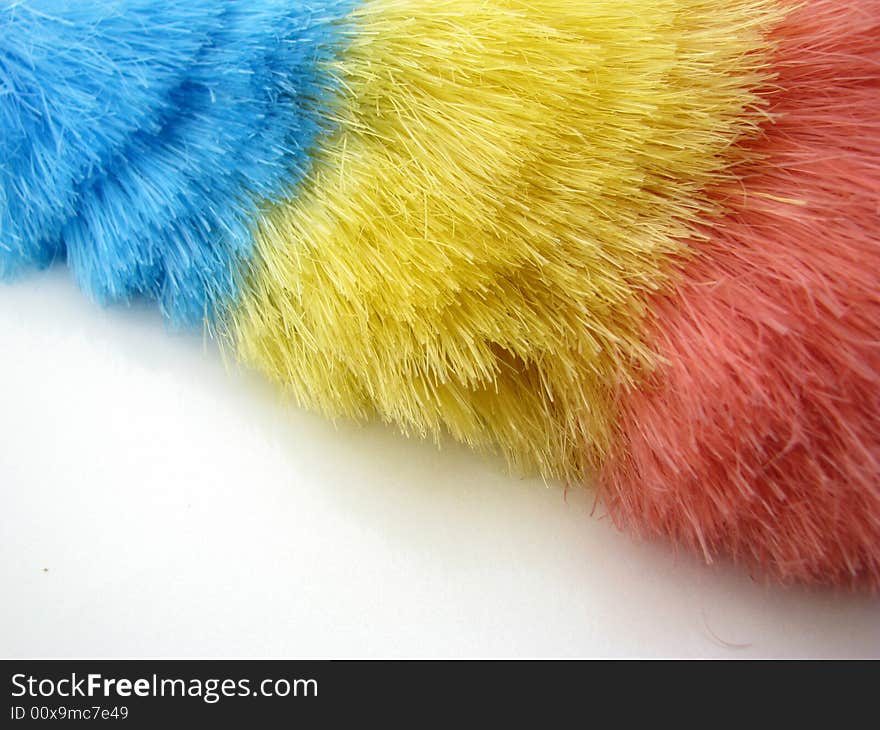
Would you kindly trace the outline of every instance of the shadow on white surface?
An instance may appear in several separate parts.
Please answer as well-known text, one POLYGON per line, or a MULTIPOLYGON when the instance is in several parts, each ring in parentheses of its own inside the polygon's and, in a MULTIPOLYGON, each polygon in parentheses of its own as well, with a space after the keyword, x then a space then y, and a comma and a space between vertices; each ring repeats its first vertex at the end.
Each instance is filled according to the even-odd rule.
POLYGON ((708 567, 663 545, 638 544, 591 514, 593 494, 506 476, 502 464, 449 442, 442 450, 379 425, 336 424, 284 404, 256 375, 226 368, 213 346, 198 335, 169 332, 151 304, 101 309, 75 290, 65 271, 59 268, 0 288, 0 403, 0 537, 4 599, 0 607, 0 656, 721 656, 880 656, 880 605, 875 597, 760 586, 729 564, 708 567))

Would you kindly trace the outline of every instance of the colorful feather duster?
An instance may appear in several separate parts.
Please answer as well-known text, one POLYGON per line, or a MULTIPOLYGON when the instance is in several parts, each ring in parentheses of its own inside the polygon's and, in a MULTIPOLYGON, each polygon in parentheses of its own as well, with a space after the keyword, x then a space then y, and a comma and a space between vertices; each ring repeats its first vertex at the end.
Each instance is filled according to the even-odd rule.
POLYGON ((643 534, 669 538, 712 557, 724 553, 780 580, 876 587, 880 581, 880 0, 249 0, 101 0, 6 0, 0 8, 0 276, 65 259, 83 288, 102 303, 150 296, 176 326, 203 325, 244 363, 263 372, 299 402, 335 417, 379 418, 423 437, 449 434, 479 449, 504 454, 512 468, 575 484, 595 484, 615 520, 643 534))

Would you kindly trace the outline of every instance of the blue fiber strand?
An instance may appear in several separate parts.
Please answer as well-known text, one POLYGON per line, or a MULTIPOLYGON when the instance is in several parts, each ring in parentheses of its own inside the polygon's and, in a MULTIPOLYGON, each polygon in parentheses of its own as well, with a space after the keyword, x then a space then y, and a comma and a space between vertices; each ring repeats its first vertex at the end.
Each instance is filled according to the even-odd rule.
POLYGON ((215 318, 235 300, 253 249, 253 227, 260 205, 290 191, 307 171, 317 139, 328 129, 336 83, 329 65, 344 45, 351 0, 115 0, 85 3, 79 0, 20 0, 0 4, 0 276, 12 276, 25 267, 43 267, 64 257, 80 285, 99 301, 107 303, 145 296, 155 299, 173 323, 186 326, 215 318))

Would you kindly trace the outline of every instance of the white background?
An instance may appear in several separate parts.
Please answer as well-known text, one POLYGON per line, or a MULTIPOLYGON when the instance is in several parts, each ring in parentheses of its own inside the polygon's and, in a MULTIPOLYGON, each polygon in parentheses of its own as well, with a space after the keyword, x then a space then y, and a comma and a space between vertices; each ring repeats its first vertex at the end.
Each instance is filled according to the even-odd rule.
POLYGON ((708 567, 663 545, 641 545, 591 514, 592 494, 506 476, 502 464, 448 443, 441 452, 432 444, 406 439, 387 427, 331 423, 282 403, 258 377, 225 365, 213 346, 198 335, 171 334, 150 305, 101 309, 76 291, 64 269, 55 269, 0 288, 0 571, 0 656, 280 656, 294 657, 429 656, 700 656, 725 657, 880 656, 880 598, 765 586, 727 563, 708 567))

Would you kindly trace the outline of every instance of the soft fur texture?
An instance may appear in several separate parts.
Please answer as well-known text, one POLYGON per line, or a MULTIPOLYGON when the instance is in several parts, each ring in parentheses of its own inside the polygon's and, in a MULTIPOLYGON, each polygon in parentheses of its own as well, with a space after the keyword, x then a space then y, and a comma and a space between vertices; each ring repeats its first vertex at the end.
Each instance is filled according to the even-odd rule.
POLYGON ((43 266, 63 252, 61 231, 65 222, 79 213, 78 187, 99 171, 132 134, 139 130, 157 130, 166 96, 194 61, 217 17, 217 9, 173 3, 168 7, 145 0, 107 4, 44 0, 36 2, 5 2, 0 7, 0 230, 0 272, 8 276, 29 265, 43 266))
POLYGON ((616 521, 714 555, 724 552, 785 580, 880 586, 880 29, 880 0, 102 0, 0 0, 0 277, 65 258, 81 285, 103 303, 152 296, 173 324, 204 324, 249 365, 260 369, 300 402, 335 416, 379 417, 413 433, 453 437, 504 455, 515 469, 581 484, 600 474, 602 492, 616 521))
POLYGON ((736 139, 753 131, 761 114, 753 91, 765 78, 766 33, 779 14, 773 1, 735 0, 720 5, 702 0, 645 0, 637 12, 622 0, 369 0, 354 12, 355 36, 337 71, 343 80, 340 130, 324 141, 317 164, 293 198, 269 210, 258 231, 259 262, 235 313, 232 335, 238 352, 305 403, 333 415, 378 416, 418 435, 448 432, 471 445, 502 452, 515 468, 581 481, 608 446, 613 386, 648 358, 642 342, 643 297, 663 282, 665 261, 711 206, 700 193, 737 160, 736 139))
POLYGON ((0 179, 2 272, 13 273, 24 264, 43 265, 64 254, 81 285, 101 301, 123 300, 139 294, 157 298, 168 318, 177 323, 198 323, 235 298, 240 270, 252 250, 252 227, 261 198, 276 197, 303 175, 316 135, 331 118, 324 102, 332 95, 333 82, 326 65, 340 47, 342 23, 351 3, 337 0, 233 0, 229 1, 119 0, 91 3, 74 0, 21 0, 0 8, 0 137, 6 162, 0 179))
POLYGON ((813 0, 791 14, 775 34, 777 78, 767 90, 772 118, 760 140, 748 144, 754 158, 735 170, 736 180, 714 192, 729 213, 704 231, 706 238, 689 242, 698 255, 682 267, 682 282, 673 294, 654 299, 652 345, 663 365, 641 387, 622 394, 620 437, 603 475, 603 493, 616 520, 649 535, 666 535, 710 558, 720 551, 785 580, 880 586, 880 140, 880 0, 813 0))

